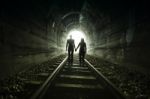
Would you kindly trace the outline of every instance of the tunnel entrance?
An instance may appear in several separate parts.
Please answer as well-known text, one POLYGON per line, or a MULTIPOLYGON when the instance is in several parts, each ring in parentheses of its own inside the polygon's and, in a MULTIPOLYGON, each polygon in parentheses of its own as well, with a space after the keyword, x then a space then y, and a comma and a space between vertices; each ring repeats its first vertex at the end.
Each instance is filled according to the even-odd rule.
POLYGON ((68 40, 71 34, 72 36, 72 37, 75 41, 75 46, 79 46, 78 45, 81 40, 81 38, 85 38, 84 39, 86 43, 86 38, 85 34, 82 30, 74 29, 72 30, 70 30, 67 37, 68 40))

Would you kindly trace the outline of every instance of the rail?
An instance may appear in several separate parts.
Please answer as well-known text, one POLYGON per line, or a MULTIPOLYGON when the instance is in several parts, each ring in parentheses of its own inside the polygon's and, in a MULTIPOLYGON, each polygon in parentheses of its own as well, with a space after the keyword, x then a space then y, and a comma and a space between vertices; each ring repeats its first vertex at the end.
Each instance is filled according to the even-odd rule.
POLYGON ((112 83, 100 72, 89 62, 85 59, 85 61, 91 69, 91 70, 95 71, 93 72, 97 74, 95 75, 98 75, 98 78, 102 81, 100 82, 105 81, 102 83, 106 86, 105 87, 109 89, 109 91, 115 95, 116 99, 126 99, 124 95, 122 95, 124 94, 120 92, 122 91, 118 91, 120 90, 116 87, 114 87, 116 86, 112 83))
POLYGON ((68 57, 66 57, 60 64, 52 73, 52 74, 49 75, 49 76, 39 89, 32 95, 30 99, 41 99, 44 94, 52 83, 52 82, 55 77, 63 67, 66 62, 68 57))

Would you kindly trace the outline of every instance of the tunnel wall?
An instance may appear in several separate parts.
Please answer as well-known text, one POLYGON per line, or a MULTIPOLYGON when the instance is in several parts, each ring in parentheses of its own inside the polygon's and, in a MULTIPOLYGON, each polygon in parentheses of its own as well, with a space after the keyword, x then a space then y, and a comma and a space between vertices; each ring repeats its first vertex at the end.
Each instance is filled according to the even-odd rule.
MULTIPOLYGON (((118 12, 120 11, 115 10, 116 12, 111 11, 111 13, 108 12, 107 14, 101 13, 103 17, 99 19, 101 20, 102 18, 102 21, 98 22, 98 24, 94 26, 96 27, 95 34, 96 35, 94 39, 96 40, 96 42, 95 46, 91 46, 94 48, 88 52, 104 59, 108 61, 110 61, 116 64, 121 64, 119 65, 125 66, 132 69, 136 69, 145 73, 149 73, 149 70, 150 68, 148 64, 150 64, 150 63, 149 59, 150 55, 149 49, 150 51, 149 42, 149 36, 150 28, 149 24, 150 20, 149 19, 148 10, 143 6, 141 7, 134 7, 126 11, 118 12)), ((91 45, 94 45, 95 41, 94 43, 91 45)))
POLYGON ((47 9, 45 3, 40 2, 35 4, 34 2, 30 1, 31 2, 21 1, 16 1, 18 2, 13 2, 7 3, 2 5, 0 11, 0 77, 1 79, 7 76, 14 74, 32 66, 51 59, 52 58, 58 55, 62 52, 60 48, 58 49, 56 36, 51 29, 51 19, 47 18, 48 13, 46 9, 47 9))

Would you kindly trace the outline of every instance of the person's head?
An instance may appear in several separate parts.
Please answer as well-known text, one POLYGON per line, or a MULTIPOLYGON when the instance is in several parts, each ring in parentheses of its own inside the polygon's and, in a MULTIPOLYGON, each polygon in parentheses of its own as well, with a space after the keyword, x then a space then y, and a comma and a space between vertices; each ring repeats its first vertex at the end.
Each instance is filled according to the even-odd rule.
POLYGON ((72 35, 70 35, 70 39, 72 39, 72 35))
POLYGON ((81 42, 84 42, 84 38, 81 38, 81 42))

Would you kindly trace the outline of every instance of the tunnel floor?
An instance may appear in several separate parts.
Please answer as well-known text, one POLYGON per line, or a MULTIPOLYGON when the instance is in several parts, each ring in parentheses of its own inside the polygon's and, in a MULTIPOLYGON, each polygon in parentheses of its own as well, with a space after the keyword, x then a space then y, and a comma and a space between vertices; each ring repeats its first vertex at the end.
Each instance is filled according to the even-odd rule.
POLYGON ((68 61, 64 66, 64 67, 59 73, 56 77, 54 81, 53 80, 53 84, 49 89, 48 87, 48 91, 45 94, 43 99, 49 98, 52 99, 67 99, 65 98, 74 99, 100 99, 98 98, 105 99, 116 99, 114 95, 107 90, 99 81, 96 76, 87 65, 89 64, 84 63, 80 64, 79 61, 78 55, 74 55, 74 59, 72 64, 71 65, 68 61))
POLYGON ((120 66, 116 64, 111 63, 100 58, 88 55, 86 58, 89 59, 90 62, 105 76, 114 84, 115 84, 120 91, 121 90, 123 94, 128 98, 126 99, 149 99, 150 97, 150 75, 144 74, 138 71, 131 69, 128 68, 124 66, 120 66), (92 61, 91 59, 92 57, 92 61))
MULTIPOLYGON (((134 70, 130 70, 125 67, 122 67, 117 65, 93 56, 87 54, 86 59, 90 61, 89 62, 93 64, 96 69, 98 70, 112 82, 127 98, 132 99, 149 99, 150 97, 150 76, 145 75, 139 72, 134 70)), ((26 97, 24 98, 30 97, 33 92, 41 85, 48 75, 46 72, 52 72, 56 67, 64 58, 67 55, 61 55, 51 60, 37 65, 32 67, 27 70, 11 76, 5 79, 0 81, 0 99, 20 99, 20 97, 23 98, 22 96, 26 97), (46 73, 41 73, 44 72, 46 73)))

